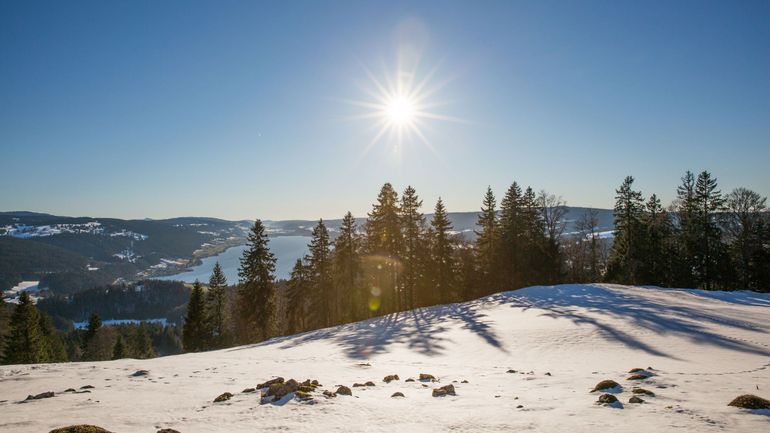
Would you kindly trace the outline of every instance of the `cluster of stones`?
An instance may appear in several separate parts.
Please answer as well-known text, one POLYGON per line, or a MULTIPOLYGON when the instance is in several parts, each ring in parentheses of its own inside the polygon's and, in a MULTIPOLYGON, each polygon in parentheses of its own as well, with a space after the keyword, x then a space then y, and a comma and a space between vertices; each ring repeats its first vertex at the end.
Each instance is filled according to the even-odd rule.
MULTIPOLYGON (((590 392, 597 392, 615 390, 615 392, 622 392, 622 386, 613 380, 603 380, 596 385, 590 392)), ((641 404, 646 401, 639 396, 642 395, 652 397, 656 396, 653 392, 639 387, 635 387, 631 390, 634 395, 629 398, 628 403, 635 404, 641 404)), ((634 368, 629 371, 630 376, 626 379, 632 381, 639 381, 647 379, 654 375, 649 371, 653 368, 648 367, 648 369, 634 368)), ((600 395, 596 403, 616 407, 622 408, 617 397, 611 393, 606 392, 600 395)))
MULTIPOLYGON (((246 388, 241 393, 251 393, 260 392, 260 404, 265 404, 278 401, 291 394, 295 398, 300 401, 309 401, 313 400, 312 393, 321 386, 317 380, 308 379, 301 383, 294 379, 285 380, 283 377, 278 377, 257 385, 253 388, 246 388)), ((226 392, 213 399, 214 403, 220 403, 230 400, 233 396, 231 392, 226 392)))

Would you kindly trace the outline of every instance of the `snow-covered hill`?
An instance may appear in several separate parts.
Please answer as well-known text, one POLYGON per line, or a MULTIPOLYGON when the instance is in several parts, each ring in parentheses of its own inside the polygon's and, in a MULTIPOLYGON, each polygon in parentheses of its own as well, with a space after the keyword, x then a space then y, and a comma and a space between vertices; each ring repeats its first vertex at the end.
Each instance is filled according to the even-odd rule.
POLYGON ((616 431, 627 432, 708 431, 768 432, 770 411, 750 411, 726 406, 736 396, 749 393, 770 399, 770 296, 744 292, 725 293, 604 285, 564 285, 552 287, 533 287, 465 303, 416 310, 233 349, 147 360, 121 360, 112 362, 0 367, 0 432, 43 432, 70 424, 93 423, 118 433, 154 432, 160 428, 173 428, 184 433, 211 432, 295 431, 437 432, 506 431, 572 432, 616 431), (240 392, 274 377, 317 380, 322 384, 311 403, 285 398, 276 404, 261 404, 258 394, 240 392), (601 392, 589 392, 600 380, 616 380, 623 388, 614 390, 623 409, 594 404, 601 392), (372 380, 376 386, 352 388, 353 396, 324 397, 321 392, 372 380), (634 386, 654 392, 654 397, 643 395, 644 404, 628 404, 634 386), (433 388, 453 383, 457 396, 431 397, 433 388), (643 368, 653 376, 635 382, 627 379, 631 368, 643 368), (27 395, 55 391, 54 397, 20 403, 27 395), (440 382, 406 382, 422 373, 433 374, 440 382), (228 402, 212 403, 212 399, 226 391, 235 394, 228 402), (91 384, 90 393, 62 392, 91 384), (398 374, 401 380, 383 383, 384 375, 398 374), (148 370, 147 376, 131 376, 138 370, 148 370), (403 392, 405 398, 391 398, 394 392, 403 392))

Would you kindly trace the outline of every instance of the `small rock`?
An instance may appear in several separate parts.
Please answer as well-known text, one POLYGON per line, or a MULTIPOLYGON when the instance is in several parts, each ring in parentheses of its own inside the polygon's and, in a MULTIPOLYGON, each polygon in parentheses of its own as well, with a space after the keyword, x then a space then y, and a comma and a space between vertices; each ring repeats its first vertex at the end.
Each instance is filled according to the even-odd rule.
POLYGON ((270 397, 271 395, 276 400, 280 400, 288 394, 294 392, 298 390, 299 384, 295 379, 290 379, 283 383, 274 383, 269 386, 267 391, 266 396, 270 397))
POLYGON ((517 371, 512 369, 510 369, 505 372, 511 374, 517 373, 517 371))
POLYGON ((632 396, 629 400, 629 403, 639 404, 644 403, 644 400, 636 396, 632 396))
POLYGON ((85 385, 79 388, 81 390, 91 389, 94 389, 95 387, 91 385, 85 385))
POLYGON ((416 381, 412 378, 409 378, 404 381, 406 382, 414 382, 416 381))
POLYGON ((359 383, 355 383, 351 386, 354 387, 363 387, 366 385, 359 383))
POLYGON ((401 392, 396 392, 391 395, 392 398, 399 397, 405 397, 403 393, 401 392))
POLYGON ((364 385, 369 387, 372 386, 376 386, 374 382, 370 381, 367 381, 364 385))
POLYGON ((333 392, 329 390, 325 390, 324 392, 323 390, 323 395, 327 397, 327 398, 331 398, 336 397, 336 394, 333 392))
POLYGON ((515 408, 520 409, 524 407, 525 406, 521 405, 517 405, 517 407, 515 408))
POLYGON ((470 383, 466 380, 462 380, 461 383, 463 384, 465 384, 470 383))
POLYGON ((454 386, 451 384, 442 387, 433 389, 432 396, 435 397, 442 397, 448 395, 456 396, 454 395, 456 395, 454 386))
POLYGON ((618 402, 618 400, 614 395, 610 394, 603 394, 598 398, 597 402, 601 404, 610 404, 618 402))
POLYGON ((419 376, 419 380, 422 381, 430 381, 434 382, 437 380, 436 379, 433 375, 429 374, 420 373, 419 376))
POLYGON ((626 379, 629 380, 644 380, 649 378, 649 376, 644 374, 633 374, 626 379))
POLYGON ((548 376, 552 376, 552 375, 550 372, 546 372, 545 375, 548 376))
POLYGON ((284 383, 284 378, 282 377, 278 377, 267 381, 263 383, 258 384, 256 387, 258 389, 269 388, 271 385, 276 384, 284 383))
POLYGON ((246 389, 242 390, 242 393, 253 393, 257 390, 254 388, 244 388, 246 389))
POLYGON ((627 373, 631 374, 646 371, 642 368, 633 368, 627 373))
POLYGON ((770 409, 770 401, 760 397, 753 395, 748 394, 737 397, 727 405, 741 408, 758 410, 756 409, 770 409))
POLYGON ((223 402, 228 400, 232 398, 233 394, 229 392, 225 392, 217 397, 213 400, 214 403, 223 402))
POLYGON ((384 377, 383 381, 387 383, 391 382, 392 381, 396 381, 400 380, 399 376, 396 374, 394 375, 388 375, 384 377))
POLYGON ((65 393, 67 392, 71 392, 73 393, 77 391, 73 388, 69 388, 64 391, 65 393))
POLYGON ((339 395, 341 395, 352 396, 352 392, 351 389, 343 385, 344 386, 339 386, 335 393, 339 395))
POLYGON ((54 392, 50 391, 42 393, 32 396, 34 395, 28 395, 28 397, 24 400, 36 400, 40 399, 51 398, 55 396, 54 392))
POLYGON ((113 433, 101 427, 93 425, 73 425, 66 427, 58 428, 50 431, 49 433, 113 433))
POLYGON ((596 385, 593 390, 589 391, 591 392, 600 391, 613 388, 620 387, 620 385, 616 382, 612 380, 603 380, 596 385))
POLYGON ((132 374, 130 375, 133 377, 139 377, 148 376, 150 372, 147 370, 138 370, 132 374))
POLYGON ((179 431, 174 429, 166 428, 167 429, 162 429, 157 431, 157 433, 180 433, 179 431))
POLYGON ((641 388, 634 388, 632 391, 632 393, 637 394, 642 394, 647 395, 653 397, 656 395, 651 391, 641 388))
POLYGON ((312 395, 308 392, 307 392, 299 390, 295 392, 295 397, 297 400, 304 401, 309 401, 313 400, 313 399, 312 395))
POLYGON ((319 382, 317 382, 319 381, 314 379, 314 380, 311 381, 311 385, 318 386, 320 386, 319 382))

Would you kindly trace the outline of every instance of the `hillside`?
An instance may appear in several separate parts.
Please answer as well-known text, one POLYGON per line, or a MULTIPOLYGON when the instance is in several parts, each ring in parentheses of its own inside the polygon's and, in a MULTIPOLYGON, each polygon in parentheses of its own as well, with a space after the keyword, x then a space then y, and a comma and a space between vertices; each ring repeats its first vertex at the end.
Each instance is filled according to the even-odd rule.
POLYGON ((120 433, 149 432, 168 427, 185 433, 264 430, 319 431, 547 431, 582 432, 608 430, 625 432, 708 431, 755 432, 767 430, 770 411, 750 411, 726 406, 736 395, 751 393, 770 398, 770 295, 747 292, 711 292, 605 285, 565 285, 550 287, 532 287, 465 303, 420 309, 237 348, 139 361, 130 359, 109 362, 0 367, 0 431, 41 432, 71 424, 92 423, 120 433), (321 381, 311 403, 286 398, 262 406, 257 394, 240 392, 276 376, 321 381), (601 392, 589 392, 600 380, 617 380, 623 389, 613 389, 623 408, 615 408, 594 404, 601 392), (352 387, 352 397, 340 395, 327 399, 319 392, 373 380, 375 387, 352 387), (654 392, 655 397, 643 395, 644 404, 628 404, 634 385, 654 392), (452 384, 457 396, 431 397, 431 389, 452 384), (55 397, 19 403, 24 397, 54 390, 55 397), (649 379, 627 380, 631 368, 643 368, 649 379), (406 382, 422 373, 434 374, 439 382, 406 382), (235 394, 228 402, 212 403, 214 398, 225 391, 235 394), (92 385, 91 393, 76 394, 63 390, 92 385), (385 384, 382 377, 397 373, 401 379, 385 384), (394 392, 403 392, 405 398, 390 398, 394 392), (145 376, 133 376, 139 370, 148 370, 145 376))

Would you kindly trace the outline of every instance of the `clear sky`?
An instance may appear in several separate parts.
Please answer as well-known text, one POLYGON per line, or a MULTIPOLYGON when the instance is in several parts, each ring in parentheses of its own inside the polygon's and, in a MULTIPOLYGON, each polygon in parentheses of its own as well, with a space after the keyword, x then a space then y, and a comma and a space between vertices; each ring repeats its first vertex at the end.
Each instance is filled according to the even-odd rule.
POLYGON ((709 169, 719 180, 723 192, 740 185, 770 194, 770 1, 580 1, 424 2, 93 1, 4 1, 0 2, 0 210, 29 210, 62 214, 132 218, 194 215, 239 219, 340 218, 347 209, 363 217, 386 180, 400 190, 411 183, 424 200, 426 213, 441 194, 450 211, 477 210, 488 184, 501 196, 511 181, 556 193, 575 206, 612 207, 614 190, 626 174, 634 175, 645 196, 654 191, 669 203, 683 171, 709 169), (399 140, 390 130, 374 143, 382 117, 360 102, 379 103, 370 92, 401 68, 413 71, 425 104, 418 134, 411 132, 399 140))

